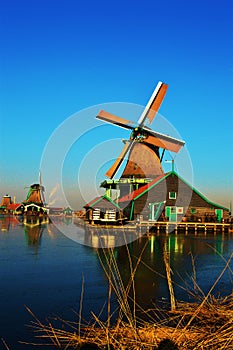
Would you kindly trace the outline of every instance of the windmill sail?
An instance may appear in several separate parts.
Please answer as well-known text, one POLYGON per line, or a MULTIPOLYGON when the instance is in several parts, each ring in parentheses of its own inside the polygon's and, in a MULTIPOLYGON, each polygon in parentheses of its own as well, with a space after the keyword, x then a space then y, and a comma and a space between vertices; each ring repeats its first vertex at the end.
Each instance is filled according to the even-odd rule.
POLYGON ((45 205, 44 189, 44 186, 42 184, 42 175, 40 170, 39 175, 40 187, 42 200, 45 205))
POLYGON ((148 134, 149 134, 145 139, 145 143, 148 143, 155 146, 174 152, 178 153, 183 146, 184 146, 185 142, 181 140, 159 133, 155 132, 151 130, 148 134))
POLYGON ((168 85, 161 82, 159 82, 156 87, 145 108, 141 116, 138 121, 139 126, 142 126, 145 122, 147 117, 149 119, 149 123, 151 124, 156 115, 166 93, 168 86, 168 85))
POLYGON ((129 150, 131 146, 132 142, 126 141, 126 142, 120 154, 114 163, 108 171, 106 172, 106 176, 112 179, 116 173, 122 163, 124 159, 124 158, 129 150))
POLYGON ((135 124, 135 123, 129 120, 122 118, 110 113, 103 110, 101 110, 96 117, 96 118, 112 124, 114 124, 121 127, 129 129, 133 129, 134 127, 131 125, 128 124, 135 124))
POLYGON ((149 108, 147 115, 148 120, 149 118, 150 124, 151 124, 156 115, 156 114, 158 111, 166 93, 168 86, 169 85, 163 84, 162 84, 161 88, 160 88, 158 93, 156 97, 153 101, 150 107, 149 108))

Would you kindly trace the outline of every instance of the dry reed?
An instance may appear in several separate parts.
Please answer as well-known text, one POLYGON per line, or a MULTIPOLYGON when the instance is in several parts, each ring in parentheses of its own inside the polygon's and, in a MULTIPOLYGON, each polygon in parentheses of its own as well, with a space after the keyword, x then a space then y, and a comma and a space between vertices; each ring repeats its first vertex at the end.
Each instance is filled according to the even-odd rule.
MULTIPOLYGON (((102 349, 137 350, 148 349, 167 350, 171 349, 194 350, 214 350, 233 349, 233 294, 218 299, 212 296, 213 289, 227 268, 232 272, 229 267, 233 254, 231 255, 218 279, 207 295, 195 303, 176 302, 176 308, 172 307, 172 311, 166 313, 167 317, 158 320, 161 310, 154 308, 154 318, 148 314, 149 322, 143 321, 136 316, 136 308, 140 309, 136 302, 134 280, 136 271, 142 259, 143 250, 134 267, 127 247, 126 249, 128 255, 130 270, 130 279, 125 287, 115 258, 113 249, 103 249, 99 255, 100 262, 107 277, 109 285, 108 316, 106 321, 102 321, 98 315, 92 314, 94 321, 90 324, 81 324, 82 303, 80 303, 79 322, 74 323, 61 320, 63 326, 58 328, 50 323, 42 324, 28 308, 28 310, 34 318, 32 325, 36 337, 44 340, 47 345, 59 349, 67 350, 102 349), (116 296, 118 301, 118 309, 112 312, 110 299, 113 292, 116 296), (113 326, 111 320, 117 314, 117 320, 113 326)), ((194 288, 199 289, 195 280, 194 288)), ((83 288, 81 297, 83 298, 83 288)))

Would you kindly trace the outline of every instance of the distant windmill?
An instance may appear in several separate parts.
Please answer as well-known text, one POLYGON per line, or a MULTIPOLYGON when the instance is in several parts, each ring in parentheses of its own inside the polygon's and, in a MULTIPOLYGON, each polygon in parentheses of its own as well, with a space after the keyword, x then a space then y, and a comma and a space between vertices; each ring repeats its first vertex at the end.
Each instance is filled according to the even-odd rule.
POLYGON ((132 130, 129 140, 124 141, 125 144, 119 156, 109 170, 107 171, 106 176, 113 179, 129 151, 129 154, 127 163, 121 177, 124 178, 147 178, 145 177, 153 178, 159 175, 163 174, 161 163, 164 152, 166 150, 177 152, 184 146, 185 142, 181 140, 156 132, 145 125, 146 121, 151 124, 155 117, 166 93, 168 85, 161 82, 159 82, 154 91, 140 117, 136 125, 131 121, 114 115, 103 110, 101 110, 96 118, 124 128, 132 130), (162 155, 159 154, 159 148, 163 149, 162 155))
POLYGON ((30 186, 26 199, 23 203, 26 204, 31 203, 35 203, 36 205, 43 206, 44 204, 44 200, 43 202, 42 195, 43 191, 41 189, 41 185, 39 184, 34 184, 30 186))

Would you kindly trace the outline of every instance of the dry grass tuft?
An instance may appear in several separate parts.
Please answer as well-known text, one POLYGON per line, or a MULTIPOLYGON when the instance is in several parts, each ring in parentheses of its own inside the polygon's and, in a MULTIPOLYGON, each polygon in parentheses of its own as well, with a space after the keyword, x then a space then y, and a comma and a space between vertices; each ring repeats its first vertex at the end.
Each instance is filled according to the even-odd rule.
POLYGON ((52 345, 59 349, 119 349, 125 350, 158 349, 169 349, 198 350, 209 349, 214 350, 233 349, 233 295, 223 299, 217 300, 213 298, 201 308, 194 318, 193 317, 199 305, 195 303, 178 303, 176 311, 171 313, 167 320, 167 324, 170 322, 171 318, 176 319, 177 323, 176 327, 170 327, 165 324, 165 321, 152 324, 142 324, 142 326, 136 328, 122 321, 116 326, 112 327, 108 327, 107 323, 96 320, 96 324, 81 328, 83 334, 79 335, 74 331, 74 324, 65 323, 70 327, 70 331, 61 329, 54 328, 51 324, 43 325, 39 322, 34 323, 34 330, 39 338, 47 340, 47 345, 52 345))

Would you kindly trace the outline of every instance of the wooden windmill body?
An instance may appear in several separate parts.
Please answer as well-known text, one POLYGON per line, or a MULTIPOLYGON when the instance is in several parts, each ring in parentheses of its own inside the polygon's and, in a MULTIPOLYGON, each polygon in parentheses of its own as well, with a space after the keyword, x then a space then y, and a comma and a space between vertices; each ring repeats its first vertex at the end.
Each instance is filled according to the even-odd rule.
POLYGON ((42 193, 43 189, 41 185, 39 184, 34 184, 30 186, 26 199, 26 200, 22 203, 27 204, 33 203, 39 206, 43 206, 44 204, 42 200, 42 193))
POLYGON ((43 215, 47 214, 48 210, 44 205, 44 195, 43 197, 44 187, 40 184, 34 184, 30 186, 26 199, 23 203, 24 207, 24 215, 32 216, 36 215, 43 215))
POLYGON ((148 183, 158 176, 162 175, 164 172, 161 164, 164 152, 166 150, 177 152, 184 146, 184 141, 156 132, 145 125, 146 122, 151 124, 155 117, 166 93, 168 85, 161 82, 159 82, 149 100, 136 125, 135 123, 120 117, 114 115, 108 112, 101 110, 96 118, 115 125, 131 130, 130 140, 124 141, 124 146, 120 154, 106 174, 106 176, 111 180, 106 180, 100 185, 103 187, 110 193, 109 189, 120 189, 120 196, 133 191, 146 183, 148 183), (128 153, 128 158, 124 169, 121 174, 120 179, 116 180, 115 176, 122 164, 128 153))

